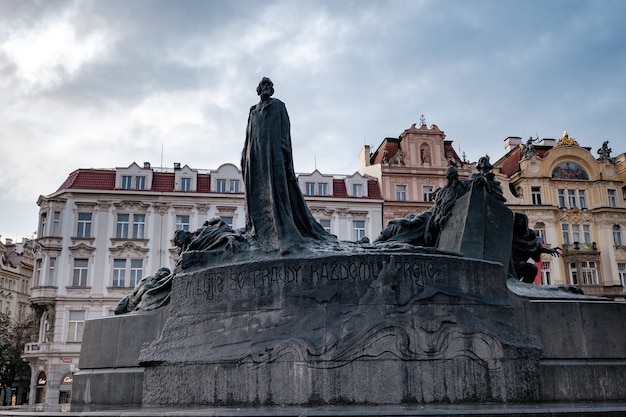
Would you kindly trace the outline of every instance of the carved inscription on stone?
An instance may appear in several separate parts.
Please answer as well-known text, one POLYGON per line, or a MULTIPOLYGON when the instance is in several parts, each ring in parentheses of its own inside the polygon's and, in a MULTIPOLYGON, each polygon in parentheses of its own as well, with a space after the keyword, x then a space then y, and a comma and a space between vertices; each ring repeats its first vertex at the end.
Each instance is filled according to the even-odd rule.
MULTIPOLYGON (((210 300, 238 299, 260 293, 269 294, 284 290, 298 291, 299 287, 306 288, 341 288, 345 286, 357 286, 365 290, 379 275, 383 268, 383 257, 373 257, 354 259, 327 259, 304 264, 275 262, 249 268, 218 268, 204 273, 202 279, 185 279, 184 284, 186 297, 210 300)), ((395 278, 399 284, 406 284, 423 287, 426 281, 431 280, 437 275, 436 262, 429 258, 419 259, 398 256, 395 262, 395 278)))

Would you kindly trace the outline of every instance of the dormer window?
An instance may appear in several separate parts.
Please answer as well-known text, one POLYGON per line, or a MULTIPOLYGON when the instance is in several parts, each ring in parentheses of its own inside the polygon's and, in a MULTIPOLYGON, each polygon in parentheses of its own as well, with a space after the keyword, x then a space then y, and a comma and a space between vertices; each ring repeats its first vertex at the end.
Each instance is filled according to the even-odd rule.
POLYGON ((358 173, 356 173, 351 176, 347 177, 344 181, 346 190, 351 197, 359 198, 368 197, 368 182, 367 178, 363 176, 358 173))
POLYGON ((239 180, 230 180, 230 193, 238 193, 239 191, 239 180))
POLYGON ((187 177, 183 177, 182 179, 181 177, 181 191, 186 192, 192 191, 191 190, 191 178, 187 177))
POLYGON ((126 190, 130 190, 131 189, 132 181, 132 176, 128 176, 124 175, 122 178, 121 188, 126 190))
POLYGON ((145 190, 146 178, 145 176, 137 176, 135 177, 136 181, 136 187, 135 185, 136 190, 145 190))
POLYGON ((305 195, 307 195, 311 196, 315 194, 315 183, 311 182, 307 182, 305 186, 305 195))
POLYGON ((149 190, 152 186, 153 173, 149 163, 144 163, 143 168, 138 166, 135 162, 129 166, 124 168, 116 168, 116 183, 115 187, 118 189, 127 190, 149 190))

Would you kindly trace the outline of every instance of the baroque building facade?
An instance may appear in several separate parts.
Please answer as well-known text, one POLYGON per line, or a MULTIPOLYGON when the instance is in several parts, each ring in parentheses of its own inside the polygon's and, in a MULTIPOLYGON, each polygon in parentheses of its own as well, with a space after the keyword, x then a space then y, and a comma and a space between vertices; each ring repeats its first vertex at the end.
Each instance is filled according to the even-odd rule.
POLYGON ((611 157, 607 142, 593 154, 591 148, 579 145, 578 141, 565 132, 560 139, 529 139, 524 143, 520 137, 509 137, 505 139, 506 154, 493 164, 496 178, 503 186, 508 206, 515 212, 521 212, 528 216, 530 228, 535 230, 544 245, 562 248, 562 255, 558 258, 543 254, 538 266, 539 272, 535 282, 550 285, 569 284, 578 285, 586 294, 602 296, 624 301, 626 282, 626 205, 626 155, 623 153, 616 157, 611 157))
MULTIPOLYGON (((162 266, 173 268, 178 256, 173 240, 174 231, 178 229, 193 231, 210 218, 219 216, 236 230, 245 227, 245 192, 240 170, 233 164, 224 164, 215 170, 199 170, 177 164, 171 170, 153 169, 148 162, 141 166, 133 162, 130 166, 111 169, 79 169, 69 174, 67 180, 53 193, 39 198, 39 226, 34 255, 33 284, 30 301, 36 312, 36 322, 39 330, 37 340, 27 344, 24 355, 32 369, 30 403, 57 404, 71 402, 72 373, 77 369, 85 320, 111 315, 119 301, 128 294, 143 276, 153 274, 162 266)), ((310 174, 299 174, 298 182, 313 215, 327 230, 343 240, 358 240, 366 236, 378 236, 382 228, 382 200, 376 180, 357 173, 349 176, 332 176, 315 171, 310 174)))
POLYGON ((452 146, 452 141, 445 139, 445 133, 435 125, 427 126, 422 115, 419 128, 414 124, 400 134, 398 138, 385 138, 373 152, 369 145, 364 146, 359 155, 359 173, 378 179, 384 201, 383 217, 385 226, 392 219, 403 218, 410 214, 426 211, 432 206, 433 191, 446 185, 446 171, 451 162, 458 166, 459 177, 467 178, 476 167, 460 157, 452 146))

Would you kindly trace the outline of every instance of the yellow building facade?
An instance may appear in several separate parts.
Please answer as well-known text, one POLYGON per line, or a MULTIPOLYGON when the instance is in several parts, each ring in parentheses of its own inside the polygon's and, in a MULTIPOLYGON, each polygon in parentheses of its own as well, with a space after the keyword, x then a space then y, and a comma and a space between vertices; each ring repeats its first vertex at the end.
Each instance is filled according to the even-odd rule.
POLYGON ((513 211, 526 214, 529 219, 529 227, 536 231, 544 245, 563 248, 562 254, 559 258, 543 254, 540 266, 541 275, 535 282, 552 285, 567 284, 578 285, 586 294, 610 297, 616 300, 624 300, 626 283, 626 170, 626 155, 623 153, 614 158, 607 142, 594 152, 588 147, 582 146, 565 131, 561 139, 529 139, 524 142, 519 137, 509 137, 505 139, 506 154, 494 163, 494 171, 504 190, 508 205, 513 211))

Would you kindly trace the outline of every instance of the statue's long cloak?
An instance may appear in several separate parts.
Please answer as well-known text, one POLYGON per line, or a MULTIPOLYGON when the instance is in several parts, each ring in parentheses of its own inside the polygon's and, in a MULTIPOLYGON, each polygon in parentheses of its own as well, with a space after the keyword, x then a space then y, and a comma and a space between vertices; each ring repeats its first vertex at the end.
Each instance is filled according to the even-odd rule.
POLYGON ((285 104, 277 99, 271 98, 255 105, 250 110, 241 164, 246 194, 246 230, 263 250, 268 251, 278 250, 285 252, 303 247, 305 238, 324 239, 330 236, 312 216, 300 190, 293 166, 289 119, 285 104))

